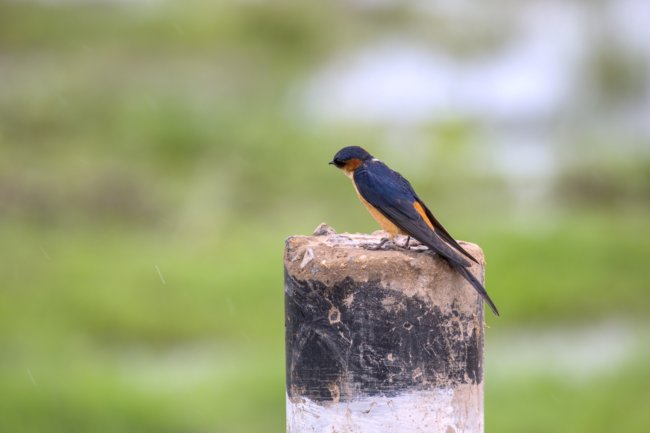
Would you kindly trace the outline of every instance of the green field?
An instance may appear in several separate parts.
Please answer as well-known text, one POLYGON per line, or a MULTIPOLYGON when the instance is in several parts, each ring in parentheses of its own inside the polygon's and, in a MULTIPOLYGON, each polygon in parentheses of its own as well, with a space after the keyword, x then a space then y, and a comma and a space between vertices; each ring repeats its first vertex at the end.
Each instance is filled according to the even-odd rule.
POLYGON ((324 220, 340 231, 369 232, 376 229, 344 177, 326 164, 338 148, 351 144, 365 145, 406 175, 455 237, 480 244, 487 257, 487 287, 503 317, 487 316, 486 367, 486 430, 490 432, 640 432, 650 430, 650 350, 648 346, 650 298, 650 160, 645 152, 621 154, 615 146, 598 148, 581 161, 566 162, 543 200, 521 206, 510 194, 506 179, 466 162, 467 154, 490 151, 478 147, 480 129, 463 119, 430 125, 423 134, 424 144, 397 149, 377 144, 386 131, 365 125, 309 126, 284 106, 295 84, 333 50, 371 38, 390 21, 399 27, 410 19, 396 11, 386 15, 354 16, 332 7, 309 7, 290 3, 192 6, 36 5, 0 1, 0 349, 0 433, 116 432, 281 432, 284 428, 284 343, 282 261, 284 239, 293 234, 308 234, 324 220), (571 332, 592 328, 607 335, 586 341, 571 332), (408 152, 424 156, 413 165, 408 152))

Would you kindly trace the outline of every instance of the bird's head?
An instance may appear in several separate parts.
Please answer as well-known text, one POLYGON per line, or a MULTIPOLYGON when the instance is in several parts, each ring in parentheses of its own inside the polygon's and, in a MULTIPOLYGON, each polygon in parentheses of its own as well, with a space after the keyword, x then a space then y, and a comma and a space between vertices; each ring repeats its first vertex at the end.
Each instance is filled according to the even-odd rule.
POLYGON ((358 146, 350 146, 344 148, 337 152, 333 159, 329 164, 334 165, 338 168, 344 171, 345 175, 351 176, 357 168, 358 168, 365 162, 373 159, 372 155, 362 148, 358 146))

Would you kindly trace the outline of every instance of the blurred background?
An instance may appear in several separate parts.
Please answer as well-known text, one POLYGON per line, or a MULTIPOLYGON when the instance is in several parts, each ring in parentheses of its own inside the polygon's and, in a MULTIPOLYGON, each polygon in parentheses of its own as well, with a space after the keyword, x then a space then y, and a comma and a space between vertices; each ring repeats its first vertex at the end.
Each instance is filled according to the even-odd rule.
POLYGON ((377 226, 357 200, 348 180, 326 163, 340 147, 360 144, 411 180, 417 191, 456 237, 481 244, 487 256, 487 287, 503 315, 498 319, 487 313, 486 370, 486 430, 492 432, 650 432, 650 96, 650 3, 646 0, 531 0, 454 1, 343 0, 331 2, 236 0, 215 2, 146 0, 0 0, 0 431, 13 433, 126 432, 282 432, 284 428, 283 245, 289 234, 309 234, 322 221, 341 231, 373 232, 377 226))

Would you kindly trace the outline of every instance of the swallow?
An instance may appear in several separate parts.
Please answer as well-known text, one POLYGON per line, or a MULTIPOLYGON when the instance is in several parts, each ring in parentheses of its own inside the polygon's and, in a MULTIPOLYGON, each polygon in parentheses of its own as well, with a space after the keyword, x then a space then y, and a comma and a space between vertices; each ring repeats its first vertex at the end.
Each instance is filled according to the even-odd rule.
POLYGON ((391 239, 400 234, 408 236, 406 248, 411 237, 415 239, 445 259, 453 269, 468 281, 487 303, 496 316, 500 316, 498 310, 483 286, 470 271, 471 262, 479 262, 461 246, 457 242, 441 224, 415 192, 411 185, 404 177, 358 146, 350 146, 339 150, 330 163, 343 171, 351 180, 359 198, 372 216, 391 239))

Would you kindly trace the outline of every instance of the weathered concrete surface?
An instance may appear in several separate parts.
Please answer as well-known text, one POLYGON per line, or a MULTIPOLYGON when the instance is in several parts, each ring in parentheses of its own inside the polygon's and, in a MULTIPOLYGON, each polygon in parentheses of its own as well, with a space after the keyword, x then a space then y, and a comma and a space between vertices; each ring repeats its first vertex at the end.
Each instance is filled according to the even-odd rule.
MULTIPOLYGON (((442 259, 421 246, 411 249, 375 250, 383 235, 336 234, 329 227, 318 227, 318 236, 297 236, 287 239, 285 254, 286 357, 287 365, 287 426, 290 433, 317 432, 429 432, 483 432, 483 303, 473 288, 442 259), (388 425, 399 426, 397 431, 388 425)), ((461 243, 481 263, 471 270, 483 280, 483 253, 477 245, 461 243)))
POLYGON ((287 398, 287 433, 294 433, 455 433, 468 432, 475 433, 483 431, 483 393, 482 386, 460 385, 454 388, 445 388, 401 394, 393 397, 381 396, 362 397, 349 402, 334 404, 321 404, 306 398, 297 401, 287 398))

